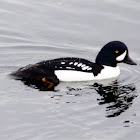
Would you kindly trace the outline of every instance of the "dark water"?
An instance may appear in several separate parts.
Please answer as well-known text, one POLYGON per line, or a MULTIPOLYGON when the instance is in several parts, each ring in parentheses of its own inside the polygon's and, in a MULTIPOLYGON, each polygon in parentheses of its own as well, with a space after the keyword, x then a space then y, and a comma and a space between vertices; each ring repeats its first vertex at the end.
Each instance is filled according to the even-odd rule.
POLYGON ((0 139, 3 140, 85 140, 139 140, 140 134, 140 113, 139 109, 140 103, 140 98, 139 94, 140 90, 140 50, 139 46, 140 42, 139 38, 140 28, 140 17, 138 13, 140 12, 140 2, 137 0, 106 0, 102 1, 90 0, 45 0, 47 1, 39 0, 0 0, 0 76, 1 81, 0 84, 0 139), (124 42, 128 47, 130 51, 130 56, 137 62, 138 66, 132 66, 124 64, 120 64, 121 74, 118 78, 111 81, 102 81, 99 83, 89 82, 61 83, 56 87, 55 92, 51 91, 43 92, 25 85, 20 81, 8 78, 8 74, 27 64, 32 64, 44 60, 67 56, 81 57, 89 60, 94 61, 97 54, 103 45, 112 40, 119 40, 124 42))

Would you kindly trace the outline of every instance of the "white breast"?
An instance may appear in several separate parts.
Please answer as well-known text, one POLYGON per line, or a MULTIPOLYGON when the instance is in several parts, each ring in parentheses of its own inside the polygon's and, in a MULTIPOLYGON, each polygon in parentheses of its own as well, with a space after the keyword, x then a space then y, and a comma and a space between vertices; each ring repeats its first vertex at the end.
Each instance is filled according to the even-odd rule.
POLYGON ((120 75, 120 70, 118 66, 114 67, 106 66, 103 67, 105 68, 101 70, 101 74, 100 72, 96 77, 95 75, 95 80, 99 80, 112 78, 116 77, 120 75))
POLYGON ((57 70, 56 69, 55 74, 60 81, 83 81, 96 80, 100 80, 112 78, 119 76, 120 72, 120 70, 118 66, 116 67, 114 67, 104 66, 104 70, 103 68, 100 73, 96 76, 93 75, 93 73, 85 72, 78 71, 72 70, 57 70))

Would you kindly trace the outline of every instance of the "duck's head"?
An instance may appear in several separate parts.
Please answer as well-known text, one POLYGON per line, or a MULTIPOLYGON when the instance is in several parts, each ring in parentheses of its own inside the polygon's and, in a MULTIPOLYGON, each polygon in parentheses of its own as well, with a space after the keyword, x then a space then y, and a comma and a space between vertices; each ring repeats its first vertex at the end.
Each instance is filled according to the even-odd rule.
POLYGON ((132 65, 136 65, 136 64, 129 56, 129 54, 127 46, 123 43, 119 41, 114 41, 110 42, 103 47, 97 56, 96 61, 97 64, 109 66, 116 67, 117 63, 122 63, 120 62, 126 63, 132 65))

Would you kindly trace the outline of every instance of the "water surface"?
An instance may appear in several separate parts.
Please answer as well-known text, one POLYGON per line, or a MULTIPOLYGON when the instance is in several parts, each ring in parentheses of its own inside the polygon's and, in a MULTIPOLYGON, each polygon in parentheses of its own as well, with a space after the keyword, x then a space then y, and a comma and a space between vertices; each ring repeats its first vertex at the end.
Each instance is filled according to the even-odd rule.
POLYGON ((140 89, 140 55, 139 42, 140 24, 140 17, 138 13, 140 12, 140 2, 137 0, 105 0, 101 1, 93 0, 73 0, 69 1, 65 0, 26 0, 22 1, 14 0, 0 0, 0 76, 1 81, 0 84, 0 130, 0 139, 5 140, 39 140, 43 139, 56 140, 130 140, 139 140, 140 134, 140 118, 139 103, 140 99, 139 95, 140 89), (99 50, 107 43, 114 40, 119 40, 124 42, 128 47, 130 52, 130 56, 137 62, 138 66, 132 66, 124 64, 119 64, 121 71, 121 75, 112 81, 92 82, 61 83, 56 87, 55 91, 42 91, 25 85, 20 81, 9 78, 8 74, 25 65, 36 63, 42 60, 46 60, 61 57, 81 57, 89 60, 94 61, 99 50))

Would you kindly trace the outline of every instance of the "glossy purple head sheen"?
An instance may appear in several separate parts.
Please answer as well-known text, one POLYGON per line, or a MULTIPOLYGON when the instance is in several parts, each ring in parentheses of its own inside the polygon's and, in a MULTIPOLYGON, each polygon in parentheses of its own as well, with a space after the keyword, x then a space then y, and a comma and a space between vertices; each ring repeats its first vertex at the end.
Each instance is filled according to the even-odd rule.
POLYGON ((96 63, 102 65, 116 67, 117 65, 117 63, 121 63, 122 62, 133 65, 136 65, 136 63, 132 61, 132 60, 129 56, 128 49, 126 45, 122 42, 118 41, 114 41, 110 42, 103 47, 99 53, 96 58, 96 63))

